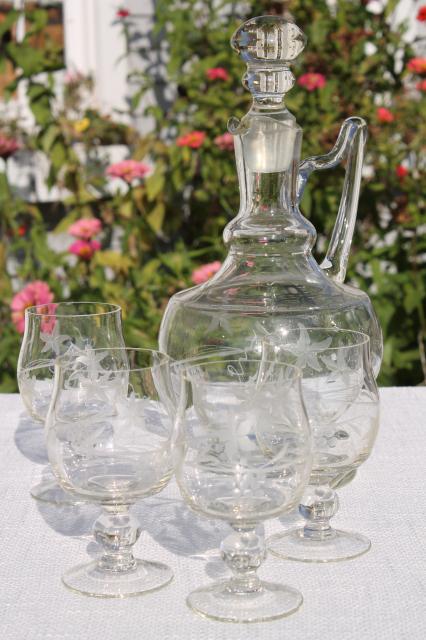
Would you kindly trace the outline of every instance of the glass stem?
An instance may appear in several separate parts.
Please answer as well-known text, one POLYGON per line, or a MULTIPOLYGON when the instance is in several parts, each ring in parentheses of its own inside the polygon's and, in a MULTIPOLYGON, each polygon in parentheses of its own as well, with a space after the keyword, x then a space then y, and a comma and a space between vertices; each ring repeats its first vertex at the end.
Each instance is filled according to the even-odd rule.
POLYGON ((130 514, 128 505, 115 506, 107 506, 103 505, 103 511, 94 524, 94 535, 96 542, 103 547, 103 554, 97 563, 100 570, 108 572, 123 572, 133 570, 136 566, 137 562, 134 558, 132 548, 135 543, 140 536, 141 530, 138 520, 130 514))
POLYGON ((222 543, 220 549, 222 558, 233 574, 227 587, 230 592, 244 594, 259 591, 261 588, 261 582, 256 572, 266 556, 266 547, 263 532, 263 527, 247 526, 232 524, 234 532, 227 537, 222 543))
POLYGON ((339 505, 337 494, 328 484, 323 485, 309 485, 306 489, 299 507, 299 512, 307 521, 303 529, 303 537, 315 540, 322 541, 334 537, 336 534, 330 523, 330 519, 337 513, 339 505))

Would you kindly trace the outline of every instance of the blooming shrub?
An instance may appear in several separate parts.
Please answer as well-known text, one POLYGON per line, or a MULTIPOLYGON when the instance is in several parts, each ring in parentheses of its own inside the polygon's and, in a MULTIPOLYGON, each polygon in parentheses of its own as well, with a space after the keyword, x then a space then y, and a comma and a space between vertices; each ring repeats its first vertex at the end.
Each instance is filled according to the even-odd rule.
MULTIPOLYGON (((389 17, 395 3, 343 0, 329 5, 325 0, 257 1, 238 3, 238 16, 235 2, 208 3, 197 0, 156 0, 156 27, 151 35, 151 46, 169 50, 167 67, 157 79, 150 67, 131 76, 130 114, 151 116, 154 131, 144 136, 101 112, 85 107, 84 96, 93 89, 93 81, 74 70, 67 71, 62 107, 58 107, 53 82, 54 73, 62 64, 62 54, 46 35, 43 52, 35 52, 29 34, 18 47, 13 46, 13 22, 20 14, 11 11, 0 54, 20 70, 18 78, 8 89, 10 95, 23 80, 36 124, 34 132, 24 131, 19 122, 0 122, 0 163, 22 148, 46 154, 51 162, 48 184, 67 190, 63 201, 49 206, 19 199, 13 191, 0 164, 0 391, 16 390, 15 371, 25 306, 37 300, 33 285, 49 300, 104 300, 122 305, 127 343, 136 346, 154 346, 161 318, 169 297, 176 291, 211 278, 227 254, 221 236, 224 226, 238 212, 239 200, 232 137, 226 130, 229 116, 241 117, 249 107, 250 96, 240 83, 246 67, 229 46, 230 35, 246 17, 289 9, 309 39, 306 50, 293 66, 296 82, 285 102, 304 130, 302 158, 330 151, 344 119, 354 115, 365 117, 369 126, 369 141, 356 230, 347 280, 370 294, 384 332, 385 345, 381 384, 418 384, 426 379, 426 210, 425 166, 426 114, 426 59, 403 39, 404 26, 395 27, 389 17), (103 145, 126 144, 129 152, 125 161, 109 165, 103 160, 103 145), (51 248, 46 231, 69 233, 69 247, 61 252, 51 248), (153 88, 160 101, 154 106, 144 95, 153 88), (2 139, 16 141, 15 148, 2 143, 2 139), (85 149, 85 160, 77 151, 77 145, 85 149)), ((341 169, 311 174, 300 208, 319 233, 315 255, 320 260, 329 239, 339 206, 343 173, 341 169)), ((145 46, 135 16, 117 4, 116 23, 126 41, 129 56, 140 56, 145 46)), ((32 35, 43 30, 43 9, 26 9, 32 35)), ((424 29, 423 12, 418 10, 419 28, 424 29)))

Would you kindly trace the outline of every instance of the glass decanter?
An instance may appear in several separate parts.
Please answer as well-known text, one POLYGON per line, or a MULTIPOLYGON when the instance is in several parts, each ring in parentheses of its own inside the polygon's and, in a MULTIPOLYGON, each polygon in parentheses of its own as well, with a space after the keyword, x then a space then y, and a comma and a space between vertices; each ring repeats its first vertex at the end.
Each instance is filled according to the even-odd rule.
POLYGON ((343 124, 334 148, 327 154, 299 161, 303 131, 285 105, 285 95, 296 81, 288 65, 303 51, 307 38, 295 24, 277 16, 260 16, 247 21, 234 33, 230 43, 248 65, 243 84, 252 93, 253 102, 249 111, 240 121, 233 117, 227 126, 234 136, 236 160, 241 196, 240 213, 225 227, 224 240, 229 252, 221 268, 211 280, 172 296, 164 315, 159 336, 160 349, 176 359, 192 357, 210 348, 229 347, 259 351, 266 336, 278 336, 289 330, 304 327, 335 327, 363 332, 370 337, 374 374, 378 375, 382 354, 382 338, 379 324, 367 294, 344 282, 356 217, 367 128, 364 121, 357 117, 348 118, 343 124), (316 232, 312 224, 302 216, 299 206, 307 179, 312 171, 334 167, 346 159, 346 173, 336 222, 324 261, 319 266, 311 252, 316 240, 316 232))

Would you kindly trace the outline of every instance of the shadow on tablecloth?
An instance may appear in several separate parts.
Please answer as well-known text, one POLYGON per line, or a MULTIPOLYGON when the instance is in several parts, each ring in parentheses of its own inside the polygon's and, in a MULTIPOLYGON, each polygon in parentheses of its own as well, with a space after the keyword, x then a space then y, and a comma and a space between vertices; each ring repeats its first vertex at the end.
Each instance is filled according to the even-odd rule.
POLYGON ((29 460, 37 464, 48 464, 48 459, 44 434, 43 425, 35 421, 26 413, 22 413, 19 417, 19 421, 14 436, 14 442, 19 451, 29 460))

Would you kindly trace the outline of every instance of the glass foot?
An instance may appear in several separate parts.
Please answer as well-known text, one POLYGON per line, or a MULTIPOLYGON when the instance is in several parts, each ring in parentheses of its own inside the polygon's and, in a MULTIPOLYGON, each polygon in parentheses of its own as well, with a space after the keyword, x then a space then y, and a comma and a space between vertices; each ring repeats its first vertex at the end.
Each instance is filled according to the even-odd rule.
POLYGON ((65 586, 74 591, 88 596, 104 598, 122 598, 139 595, 162 588, 168 584, 173 578, 173 572, 166 564, 145 561, 137 559, 135 568, 128 571, 118 572, 100 570, 98 561, 93 561, 76 567, 68 571, 63 575, 62 580, 65 586))
POLYGON ((276 619, 289 615, 299 609, 303 601, 301 593, 295 589, 280 584, 261 582, 258 590, 252 592, 236 593, 231 581, 225 580, 193 591, 187 598, 187 604, 195 612, 205 617, 227 622, 259 622, 276 619))
POLYGON ((74 505, 83 504, 87 503, 83 499, 77 498, 60 487, 60 486, 54 479, 50 480, 45 479, 35 485, 30 489, 30 493, 33 498, 42 502, 60 505, 74 505))
POLYGON ((334 562, 341 561, 357 557, 367 552, 371 548, 371 543, 369 539, 362 535, 357 533, 338 530, 332 530, 333 534, 329 537, 319 540, 304 535, 304 529, 301 528, 274 535, 267 541, 268 549, 272 554, 280 558, 308 562, 334 562))

